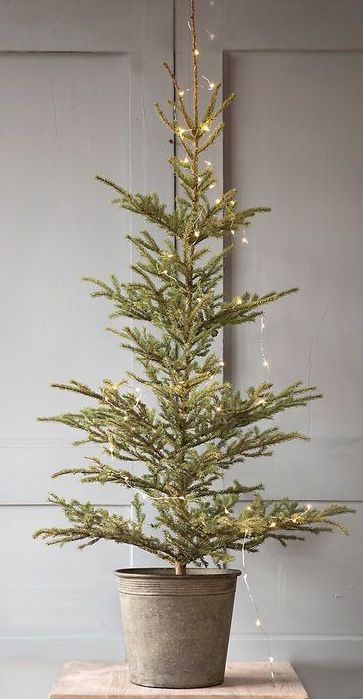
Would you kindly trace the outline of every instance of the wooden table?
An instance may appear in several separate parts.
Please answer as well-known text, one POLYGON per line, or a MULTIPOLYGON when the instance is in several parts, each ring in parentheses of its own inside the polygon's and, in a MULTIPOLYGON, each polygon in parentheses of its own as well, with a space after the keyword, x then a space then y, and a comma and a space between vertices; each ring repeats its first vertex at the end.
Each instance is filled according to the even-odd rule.
POLYGON ((123 697, 130 699, 137 699, 141 697, 162 698, 169 696, 179 698, 183 697, 200 698, 210 696, 223 698, 238 697, 252 699, 308 699, 307 694, 291 665, 285 662, 274 662, 275 685, 271 680, 269 663, 257 662, 240 662, 227 664, 225 682, 221 685, 215 687, 195 689, 161 689, 138 686, 131 684, 128 678, 127 664, 114 664, 95 662, 74 662, 66 663, 50 694, 50 699, 117 699, 123 697))

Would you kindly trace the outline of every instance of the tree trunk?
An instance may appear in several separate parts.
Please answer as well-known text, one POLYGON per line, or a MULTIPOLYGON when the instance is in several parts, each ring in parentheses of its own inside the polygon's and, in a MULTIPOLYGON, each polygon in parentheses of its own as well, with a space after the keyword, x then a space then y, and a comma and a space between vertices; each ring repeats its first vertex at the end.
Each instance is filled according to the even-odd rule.
POLYGON ((186 575, 186 564, 179 562, 175 562, 175 575, 186 575))

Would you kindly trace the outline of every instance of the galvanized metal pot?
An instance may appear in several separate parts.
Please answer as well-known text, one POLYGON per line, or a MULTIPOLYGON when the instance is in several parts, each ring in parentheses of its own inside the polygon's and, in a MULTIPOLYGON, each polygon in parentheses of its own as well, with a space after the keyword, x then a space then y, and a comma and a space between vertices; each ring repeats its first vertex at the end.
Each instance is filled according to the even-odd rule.
POLYGON ((127 657, 131 682, 138 685, 163 688, 189 688, 213 686, 223 683, 236 584, 236 579, 240 574, 240 570, 200 569, 188 569, 185 576, 176 576, 172 567, 116 570, 119 581, 120 598, 127 657))

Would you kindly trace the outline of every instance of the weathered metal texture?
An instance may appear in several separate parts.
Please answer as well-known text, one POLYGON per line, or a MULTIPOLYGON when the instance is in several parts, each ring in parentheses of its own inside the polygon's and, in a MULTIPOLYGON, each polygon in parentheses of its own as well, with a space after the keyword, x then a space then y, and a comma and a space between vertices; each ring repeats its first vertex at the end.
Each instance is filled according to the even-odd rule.
POLYGON ((175 576, 173 569, 164 568, 116 570, 119 581, 120 598, 127 657, 131 682, 139 685, 164 688, 186 688, 214 686, 223 683, 237 577, 241 572, 237 570, 201 569, 188 569, 186 576, 175 576))

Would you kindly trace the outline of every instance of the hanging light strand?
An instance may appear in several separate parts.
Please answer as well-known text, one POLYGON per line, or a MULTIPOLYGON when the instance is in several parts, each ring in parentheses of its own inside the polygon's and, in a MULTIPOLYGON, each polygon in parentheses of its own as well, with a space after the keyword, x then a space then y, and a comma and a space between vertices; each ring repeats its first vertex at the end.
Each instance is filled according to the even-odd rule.
POLYGON ((242 579, 246 588, 248 596, 253 607, 256 616, 255 619, 255 626, 260 629, 264 636, 267 642, 269 670, 272 682, 275 686, 274 663, 274 659, 271 654, 271 644, 269 635, 262 622, 258 606, 256 601, 251 591, 248 576, 245 557, 246 551, 245 552, 246 541, 250 531, 246 528, 242 544, 242 579))
POLYGON ((260 339, 259 341, 263 367, 266 368, 269 374, 271 373, 270 368, 270 366, 265 354, 264 347, 264 332, 265 326, 264 317, 264 313, 261 313, 260 320, 260 339))

